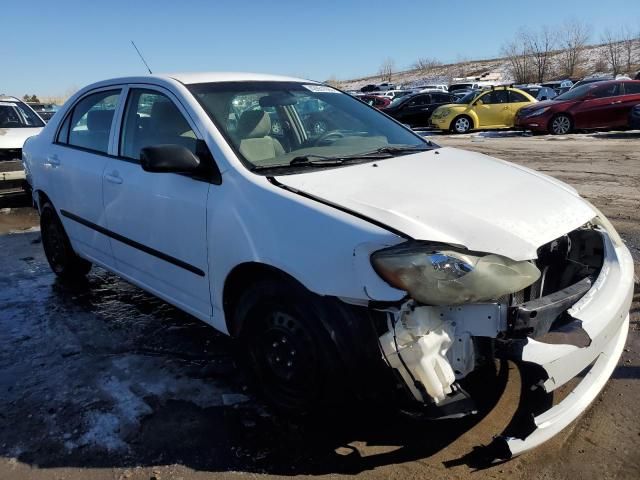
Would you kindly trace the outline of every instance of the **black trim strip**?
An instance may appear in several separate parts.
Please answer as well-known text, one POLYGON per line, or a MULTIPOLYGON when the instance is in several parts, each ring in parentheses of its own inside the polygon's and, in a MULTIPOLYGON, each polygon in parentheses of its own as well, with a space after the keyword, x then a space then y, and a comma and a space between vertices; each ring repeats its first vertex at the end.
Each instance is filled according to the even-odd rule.
POLYGON ((413 238, 407 234, 396 229, 384 223, 362 214, 358 212, 324 199, 281 183, 274 177, 268 176, 267 178, 270 183, 291 192, 326 205, 352 215, 386 230, 392 233, 408 240, 413 240, 413 238))
POLYGON ((180 260, 123 236, 107 229, 64 210, 60 210, 62 215, 72 220, 96 231, 120 242, 179 267, 204 278, 205 272, 198 268, 180 260))

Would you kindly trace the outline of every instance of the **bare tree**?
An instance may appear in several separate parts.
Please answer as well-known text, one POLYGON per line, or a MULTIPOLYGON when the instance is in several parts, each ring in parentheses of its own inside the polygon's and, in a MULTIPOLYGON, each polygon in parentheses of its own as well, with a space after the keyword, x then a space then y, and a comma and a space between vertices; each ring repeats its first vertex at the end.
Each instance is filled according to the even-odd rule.
POLYGON ((634 53, 634 44, 640 40, 640 33, 634 33, 632 29, 628 27, 625 27, 622 32, 621 37, 622 47, 624 58, 625 71, 628 73, 631 73, 632 67, 635 62, 634 53))
POLYGON ((602 36, 602 41, 605 48, 605 58, 611 71, 614 76, 618 75, 622 71, 623 53, 622 43, 619 34, 613 33, 610 29, 606 29, 602 36))
POLYGON ((442 66, 442 62, 434 58, 425 57, 417 59, 413 66, 415 69, 420 71, 424 73, 428 73, 435 68, 442 66))
POLYGON ((526 51, 529 55, 535 75, 535 80, 539 83, 543 82, 547 75, 549 69, 551 56, 556 44, 556 33, 547 26, 543 26, 538 32, 525 32, 523 36, 526 51))
POLYGON ((527 47, 526 34, 525 30, 520 30, 514 39, 503 46, 502 51, 503 56, 508 60, 511 73, 513 78, 516 83, 528 83, 531 79, 531 57, 527 47))
POLYGON ((335 75, 331 75, 324 83, 330 86, 337 88, 341 88, 342 83, 340 80, 339 81, 335 75))
POLYGON ((395 67, 395 61, 391 58, 386 58, 381 65, 379 69, 379 74, 383 82, 391 82, 395 67))
POLYGON ((562 49, 560 55, 561 73, 568 77, 574 76, 581 59, 582 53, 590 38, 589 27, 585 24, 576 20, 572 20, 564 23, 559 34, 559 45, 562 49))

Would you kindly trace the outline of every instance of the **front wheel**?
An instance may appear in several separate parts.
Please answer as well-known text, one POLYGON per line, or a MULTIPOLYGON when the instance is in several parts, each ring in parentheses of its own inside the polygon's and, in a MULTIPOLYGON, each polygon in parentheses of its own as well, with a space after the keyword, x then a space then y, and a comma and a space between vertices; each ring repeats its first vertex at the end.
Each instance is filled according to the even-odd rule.
POLYGON ((242 362, 248 368, 251 377, 270 403, 279 410, 289 414, 300 414, 337 402, 344 389, 340 387, 342 375, 336 347, 324 326, 333 319, 321 298, 307 291, 301 286, 285 278, 270 278, 248 286, 237 304, 234 319, 242 325, 240 337, 242 362))
POLYGON ((92 264, 78 256, 74 251, 62 224, 53 206, 49 203, 45 203, 42 207, 40 217, 40 223, 43 248, 49 264, 54 273, 65 280, 74 280, 82 278, 90 271, 92 264))
POLYGON ((468 116, 462 115, 455 118, 452 122, 451 126, 451 130, 455 133, 462 134, 467 133, 471 130, 473 126, 472 121, 468 116))
POLYGON ((570 133, 572 129, 572 123, 570 118, 566 115, 561 114, 556 116, 551 120, 550 129, 551 133, 558 135, 562 135, 570 133))

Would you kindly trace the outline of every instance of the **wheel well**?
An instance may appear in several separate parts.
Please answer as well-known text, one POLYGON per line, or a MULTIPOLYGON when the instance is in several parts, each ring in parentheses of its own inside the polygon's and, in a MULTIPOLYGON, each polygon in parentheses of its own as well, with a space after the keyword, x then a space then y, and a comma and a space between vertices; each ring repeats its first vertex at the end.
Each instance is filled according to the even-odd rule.
POLYGON ((36 191, 38 200, 37 208, 40 213, 41 211, 42 205, 48 202, 49 203, 53 205, 51 201, 47 195, 43 191, 39 190, 36 191))
POLYGON ((549 120, 548 126, 547 127, 549 131, 551 129, 551 125, 554 119, 560 116, 564 116, 568 118, 570 122, 572 127, 573 127, 574 123, 574 120, 571 114, 566 112, 558 112, 553 115, 549 120))
POLYGON ((246 286, 266 278, 272 279, 276 281, 285 279, 300 284, 297 280, 285 272, 273 266, 256 262, 247 262, 237 266, 228 274, 224 284, 223 295, 223 306, 227 330, 232 337, 237 337, 242 329, 242 325, 235 321, 233 314, 236 306, 246 286))

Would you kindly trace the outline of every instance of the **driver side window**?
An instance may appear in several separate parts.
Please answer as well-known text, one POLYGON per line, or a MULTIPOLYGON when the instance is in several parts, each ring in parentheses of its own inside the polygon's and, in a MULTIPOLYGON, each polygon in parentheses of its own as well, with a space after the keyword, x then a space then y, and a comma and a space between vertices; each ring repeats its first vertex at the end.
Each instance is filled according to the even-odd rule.
POLYGON ((195 154, 196 150, 196 135, 185 118, 177 107, 166 95, 154 90, 133 89, 129 92, 120 141, 120 156, 134 160, 139 161, 141 149, 148 146, 164 144, 171 144, 184 146, 195 154))

